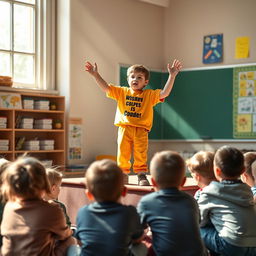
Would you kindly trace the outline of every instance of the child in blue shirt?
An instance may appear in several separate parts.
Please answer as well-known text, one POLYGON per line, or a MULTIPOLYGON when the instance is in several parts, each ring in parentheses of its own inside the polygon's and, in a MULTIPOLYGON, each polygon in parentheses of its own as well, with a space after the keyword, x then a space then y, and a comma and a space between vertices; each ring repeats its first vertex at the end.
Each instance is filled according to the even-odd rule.
POLYGON ((143 230, 140 219, 135 207, 133 206, 122 205, 119 201, 120 197, 126 195, 126 188, 123 181, 123 174, 121 170, 114 161, 107 159, 96 161, 90 165, 86 173, 86 193, 89 199, 96 201, 79 209, 77 217, 77 226, 76 237, 82 242, 82 250, 81 255, 86 255, 123 256, 132 255, 131 253, 130 246, 134 243, 138 243, 142 240, 143 234, 143 230))
POLYGON ((183 159, 178 153, 170 151, 164 151, 155 154, 150 163, 151 179, 153 185, 156 191, 143 197, 140 201, 137 208, 145 228, 150 227, 152 234, 152 242, 155 255, 160 256, 174 255, 177 256, 198 256, 207 255, 200 236, 199 227, 199 219, 200 219, 198 206, 194 198, 184 192, 180 191, 180 187, 185 183, 185 163, 183 159))

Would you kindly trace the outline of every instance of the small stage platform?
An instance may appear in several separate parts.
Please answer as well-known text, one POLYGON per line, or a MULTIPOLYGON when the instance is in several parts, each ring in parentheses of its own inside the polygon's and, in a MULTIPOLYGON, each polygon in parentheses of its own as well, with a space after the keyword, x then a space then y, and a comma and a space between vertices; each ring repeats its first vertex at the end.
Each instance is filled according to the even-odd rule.
MULTIPOLYGON (((75 224, 76 220, 76 216, 79 208, 86 204, 89 204, 90 202, 85 194, 85 189, 84 178, 64 178, 62 182, 61 189, 59 197, 59 200, 66 205, 68 214, 71 220, 72 224, 75 224)), ((154 190, 152 186, 140 186, 136 185, 137 181, 137 175, 129 175, 129 183, 130 184, 126 185, 128 191, 126 196, 121 198, 121 202, 124 204, 136 206, 141 197, 146 194, 153 192, 154 190)), ((198 188, 192 178, 187 178, 185 185, 182 188, 182 190, 192 195, 193 196, 195 192, 198 188)))

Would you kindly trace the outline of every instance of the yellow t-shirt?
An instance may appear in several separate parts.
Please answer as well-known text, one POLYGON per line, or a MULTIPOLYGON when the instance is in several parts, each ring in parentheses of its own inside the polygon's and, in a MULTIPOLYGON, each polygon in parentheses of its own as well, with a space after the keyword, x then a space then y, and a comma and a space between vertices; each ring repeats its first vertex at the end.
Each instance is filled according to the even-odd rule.
POLYGON ((128 125, 132 126, 146 128, 149 132, 152 127, 153 117, 153 107, 157 104, 161 102, 160 95, 161 89, 151 90, 153 89, 146 89, 141 92, 134 92, 128 87, 123 87, 110 85, 110 89, 108 93, 107 92, 107 97, 111 98, 117 101, 117 108, 114 125, 119 126, 128 125))

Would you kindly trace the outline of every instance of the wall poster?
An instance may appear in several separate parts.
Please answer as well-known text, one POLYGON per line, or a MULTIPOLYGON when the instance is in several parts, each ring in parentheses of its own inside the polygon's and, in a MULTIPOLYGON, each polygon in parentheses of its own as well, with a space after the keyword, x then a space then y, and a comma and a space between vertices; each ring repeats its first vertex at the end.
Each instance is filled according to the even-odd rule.
POLYGON ((74 160, 81 159, 82 157, 82 119, 80 118, 70 118, 69 121, 68 140, 68 159, 70 160, 74 160))
POLYGON ((204 36, 203 47, 203 63, 206 64, 218 63, 223 61, 223 34, 212 34, 214 35, 210 35, 204 36))
POLYGON ((233 75, 233 133, 235 138, 250 138, 248 139, 256 138, 256 66, 247 66, 245 67, 234 68, 233 75))

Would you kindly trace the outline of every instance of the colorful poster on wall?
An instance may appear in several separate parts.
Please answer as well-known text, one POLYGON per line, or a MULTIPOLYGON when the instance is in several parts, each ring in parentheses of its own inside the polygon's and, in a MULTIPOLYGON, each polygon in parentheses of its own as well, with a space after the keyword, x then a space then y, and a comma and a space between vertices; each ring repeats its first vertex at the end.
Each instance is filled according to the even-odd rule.
POLYGON ((203 63, 206 64, 218 63, 223 61, 223 34, 213 34, 215 35, 210 35, 204 36, 203 47, 203 63))
POLYGON ((68 141, 68 159, 70 160, 74 160, 81 159, 82 157, 82 119, 80 118, 70 118, 69 121, 68 141))
POLYGON ((250 40, 250 38, 248 37, 239 37, 237 38, 236 39, 236 44, 235 53, 235 57, 236 59, 247 58, 249 57, 250 40))
POLYGON ((248 66, 244 67, 234 68, 233 79, 233 97, 234 101, 233 108, 233 116, 234 138, 256 138, 256 66, 248 66))

